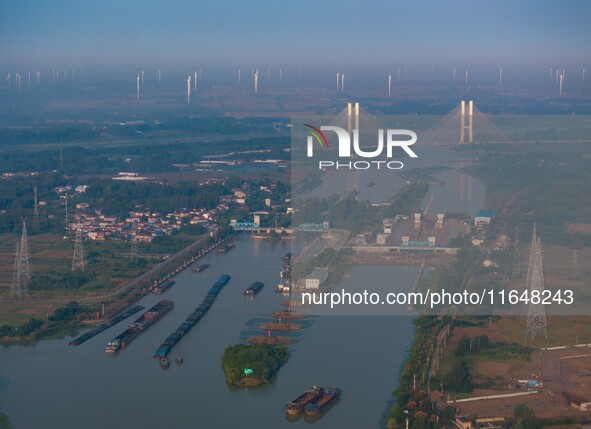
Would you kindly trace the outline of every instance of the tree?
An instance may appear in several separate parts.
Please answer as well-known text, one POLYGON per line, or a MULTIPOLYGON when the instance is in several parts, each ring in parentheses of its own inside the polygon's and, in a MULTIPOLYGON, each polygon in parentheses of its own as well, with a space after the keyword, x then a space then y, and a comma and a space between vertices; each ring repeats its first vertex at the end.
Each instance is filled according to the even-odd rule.
POLYGON ((469 392, 472 390, 472 386, 471 377, 468 369, 466 365, 463 361, 459 360, 455 360, 450 371, 444 375, 443 379, 444 385, 446 385, 448 390, 452 391, 461 392, 469 392))
POLYGON ((457 410, 455 407, 451 406, 446 406, 441 412, 441 418, 443 422, 444 423, 448 424, 453 422, 454 421, 457 410))

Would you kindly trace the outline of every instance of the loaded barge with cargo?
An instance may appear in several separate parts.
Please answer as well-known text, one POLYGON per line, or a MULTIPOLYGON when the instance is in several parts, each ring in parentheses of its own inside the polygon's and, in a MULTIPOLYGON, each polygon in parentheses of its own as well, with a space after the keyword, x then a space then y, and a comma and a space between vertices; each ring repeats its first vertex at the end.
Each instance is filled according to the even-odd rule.
POLYGON ((194 269, 193 270, 194 273, 198 273, 202 272, 207 269, 210 265, 211 264, 200 264, 194 269))
POLYGON ((233 244, 228 244, 218 248, 215 253, 224 254, 226 253, 235 247, 235 245, 233 244))
POLYGON ((302 393, 302 394, 292 401, 288 402, 285 407, 286 413, 290 415, 297 415, 303 413, 306 405, 313 401, 317 400, 322 396, 323 392, 322 388, 316 386, 312 386, 312 387, 302 393))
POLYGON ((108 342, 104 352, 113 353, 127 346, 144 331, 174 308, 174 302, 169 300, 164 300, 159 302, 138 318, 122 333, 108 342))
POLYGON ((144 309, 144 307, 140 305, 136 305, 125 310, 112 318, 111 318, 100 324, 91 330, 69 342, 69 346, 77 346, 83 343, 93 337, 99 334, 136 313, 144 309))
POLYGON ((158 284, 154 284, 152 288, 152 292, 155 294, 161 294, 175 284, 175 281, 171 280, 167 280, 159 285, 158 284))
POLYGON ((155 358, 161 359, 166 357, 174 347, 201 319, 209 310, 215 300, 222 289, 229 281, 231 277, 228 275, 222 275, 212 286, 202 302, 186 319, 176 330, 175 332, 171 333, 155 352, 153 356, 155 358))
POLYGON ((252 283, 245 291, 243 295, 251 297, 257 294, 263 289, 264 285, 262 282, 256 282, 252 283))
POLYGON ((341 390, 337 387, 326 387, 322 389, 322 394, 319 398, 309 402, 304 408, 304 412, 308 415, 318 415, 326 411, 329 406, 337 400, 340 396, 341 390))

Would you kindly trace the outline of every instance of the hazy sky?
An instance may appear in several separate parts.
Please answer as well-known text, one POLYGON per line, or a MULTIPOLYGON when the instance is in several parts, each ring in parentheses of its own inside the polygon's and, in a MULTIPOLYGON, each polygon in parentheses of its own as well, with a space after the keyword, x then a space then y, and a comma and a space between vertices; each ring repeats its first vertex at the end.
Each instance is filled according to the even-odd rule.
POLYGON ((25 65, 52 66, 131 65, 141 63, 147 65, 182 65, 200 62, 219 65, 262 64, 317 64, 331 67, 356 63, 375 65, 408 63, 429 64, 499 64, 508 62, 545 64, 588 63, 591 50, 591 1, 531 0, 526 1, 494 0, 429 1, 265 0, 62 0, 5 0, 0 2, 0 68, 25 65))

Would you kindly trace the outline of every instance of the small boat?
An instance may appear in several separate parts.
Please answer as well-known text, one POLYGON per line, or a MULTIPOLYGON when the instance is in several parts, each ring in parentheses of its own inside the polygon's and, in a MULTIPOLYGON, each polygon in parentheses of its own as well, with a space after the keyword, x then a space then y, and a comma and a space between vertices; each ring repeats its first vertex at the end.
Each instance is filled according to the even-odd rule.
POLYGON ((165 357, 159 360, 160 365, 163 369, 168 368, 169 368, 170 364, 169 360, 165 357))
POLYGON ((211 264, 202 264, 193 269, 194 274, 195 273, 198 273, 203 271, 207 269, 210 265, 211 264))
POLYGON ((183 358, 179 357, 177 357, 176 360, 177 365, 182 365, 184 361, 183 358))
POLYGON ((339 398, 341 392, 340 388, 336 387, 326 387, 322 389, 322 394, 317 400, 311 401, 305 406, 304 411, 307 415, 316 415, 320 414, 325 411, 328 406, 339 398))
POLYGON ((261 282, 254 282, 245 290, 244 295, 252 297, 260 292, 264 286, 265 285, 261 282))
POLYGON ((307 405, 313 401, 317 400, 321 397, 323 393, 323 389, 317 386, 312 386, 312 387, 302 393, 302 394, 292 401, 288 402, 285 406, 286 413, 292 415, 296 415, 302 413, 307 405))

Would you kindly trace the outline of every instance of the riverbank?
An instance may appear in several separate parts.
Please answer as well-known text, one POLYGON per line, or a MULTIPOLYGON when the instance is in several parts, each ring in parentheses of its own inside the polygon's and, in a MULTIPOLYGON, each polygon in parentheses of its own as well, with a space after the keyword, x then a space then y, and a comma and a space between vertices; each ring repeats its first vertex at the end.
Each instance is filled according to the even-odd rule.
MULTIPOLYGON (((209 236, 205 235, 157 265, 151 268, 134 279, 123 284, 110 293, 98 296, 70 297, 66 305, 55 310, 51 316, 48 313, 45 321, 34 317, 23 327, 16 328, 4 325, 0 329, 5 334, 0 336, 0 343, 29 343, 42 339, 60 338, 77 333, 84 326, 100 323, 109 318, 114 316, 150 293, 153 285, 159 285, 169 280, 192 264, 220 246, 235 234, 231 234, 213 243, 209 243, 209 236), (72 305, 76 305, 76 312, 72 311, 72 305)), ((41 303, 34 299, 22 305, 30 304, 32 312, 41 303)))

